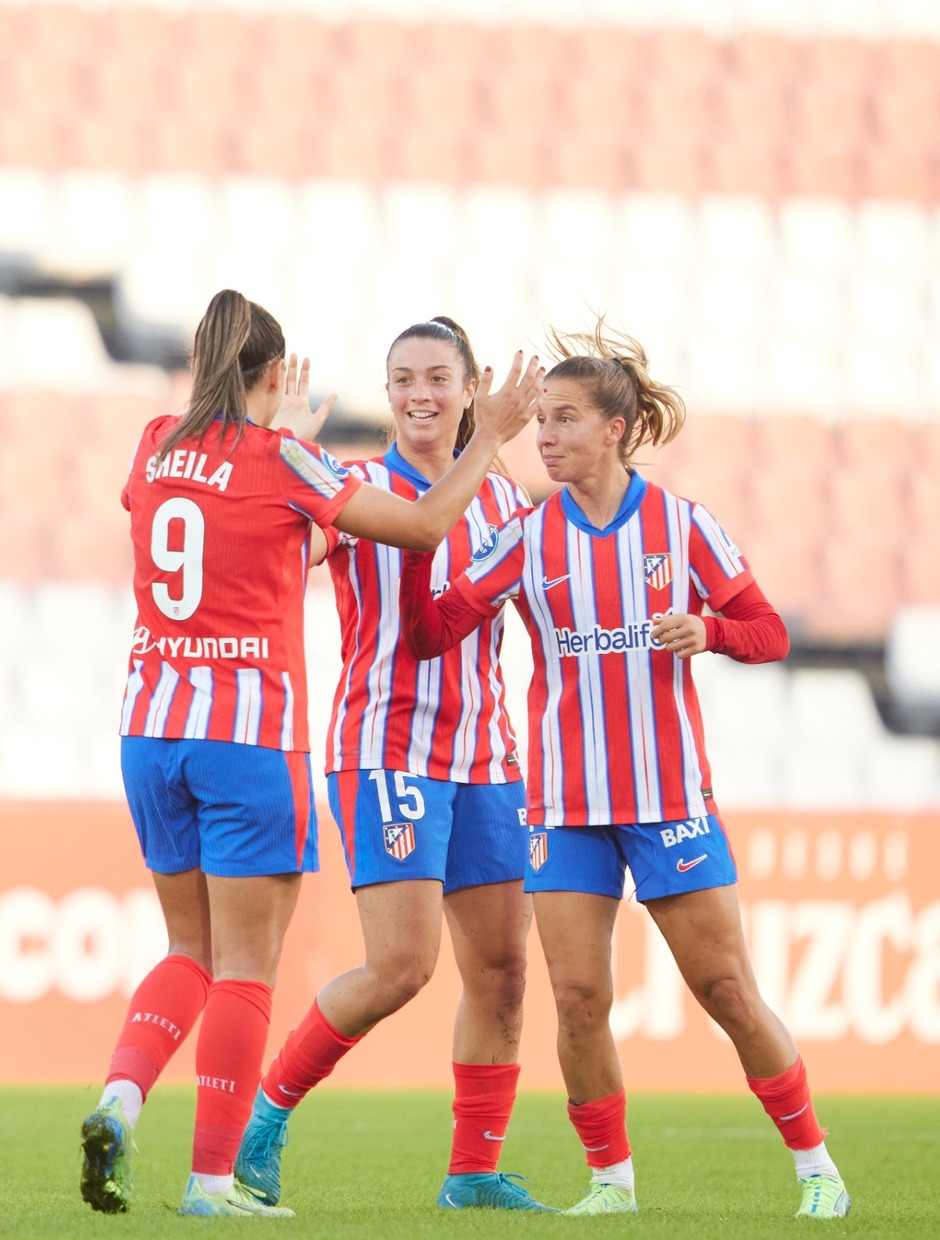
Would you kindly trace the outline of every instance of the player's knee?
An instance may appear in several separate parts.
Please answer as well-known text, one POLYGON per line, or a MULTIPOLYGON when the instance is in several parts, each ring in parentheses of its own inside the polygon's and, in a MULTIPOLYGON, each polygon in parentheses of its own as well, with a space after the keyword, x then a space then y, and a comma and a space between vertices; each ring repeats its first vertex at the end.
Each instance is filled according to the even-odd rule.
POLYGON ((728 976, 713 980, 703 990, 701 1002, 712 1017, 732 1038, 752 1032, 759 1021, 760 999, 739 977, 728 976))
POLYGON ((574 983, 560 983, 553 988, 560 1033, 571 1041, 590 1035, 598 1028, 607 1026, 612 1005, 612 992, 608 987, 574 983))
POLYGON ((374 999, 385 1015, 397 1011, 417 995, 430 979, 433 973, 433 963, 417 959, 384 962, 382 968, 377 972, 374 987, 374 999))

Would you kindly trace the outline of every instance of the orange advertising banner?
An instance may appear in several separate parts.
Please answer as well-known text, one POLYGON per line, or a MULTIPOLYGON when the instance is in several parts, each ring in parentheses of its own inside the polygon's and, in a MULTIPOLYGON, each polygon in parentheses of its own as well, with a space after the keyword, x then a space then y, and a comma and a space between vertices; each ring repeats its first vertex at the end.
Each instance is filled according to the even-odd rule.
MULTIPOLYGON (((737 812, 724 815, 739 866, 741 903, 754 967, 764 996, 794 1034, 817 1092, 940 1092, 940 815, 737 812)), ((162 918, 125 806, 115 803, 5 803, 0 804, 0 1081, 101 1083, 130 995, 142 975, 166 950, 162 918)), ((628 898, 619 916, 615 945, 616 997, 611 1018, 628 1090, 737 1090, 743 1086, 739 1064, 728 1041, 690 998, 648 914, 628 898)), ((361 934, 335 827, 325 806, 320 806, 321 874, 307 876, 285 947, 275 998, 268 1052, 272 1054, 327 979, 361 962, 361 934)), ((439 968, 426 988, 411 1004, 376 1028, 336 1069, 334 1081, 357 1086, 450 1086, 451 1024, 461 988, 445 933, 439 968)), ((555 1013, 536 932, 531 934, 521 1087, 563 1089, 555 1055, 555 1013)), ((167 1079, 193 1079, 193 1037, 168 1066, 167 1079)))

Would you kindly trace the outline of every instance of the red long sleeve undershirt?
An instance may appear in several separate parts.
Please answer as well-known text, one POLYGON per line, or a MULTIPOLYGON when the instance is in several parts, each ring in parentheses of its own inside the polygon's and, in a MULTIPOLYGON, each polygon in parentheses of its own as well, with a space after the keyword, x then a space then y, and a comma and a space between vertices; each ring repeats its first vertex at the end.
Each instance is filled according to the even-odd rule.
MULTIPOLYGON (((403 555, 400 585, 401 623, 408 648, 414 657, 422 659, 434 658, 456 645, 477 628, 487 616, 496 614, 497 609, 487 607, 485 611, 477 611, 457 589, 447 590, 438 600, 432 597, 430 586, 433 555, 406 551, 403 555)), ((706 649, 745 663, 761 663, 784 659, 789 651, 789 638, 781 617, 769 603, 756 583, 751 583, 725 603, 720 616, 703 616, 706 632, 706 649)))

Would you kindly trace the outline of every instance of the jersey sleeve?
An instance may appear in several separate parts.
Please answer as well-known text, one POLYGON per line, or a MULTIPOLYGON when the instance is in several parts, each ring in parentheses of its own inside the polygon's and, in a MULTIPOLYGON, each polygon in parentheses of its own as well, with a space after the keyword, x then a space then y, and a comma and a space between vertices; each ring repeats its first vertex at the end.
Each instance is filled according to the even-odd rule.
POLYGON ((701 503, 693 506, 689 546, 689 568, 692 581, 697 592, 713 611, 722 611, 728 600, 754 582, 754 576, 745 558, 735 543, 711 513, 701 503))
POLYGON ((706 649, 716 653, 722 653, 743 663, 761 663, 785 659, 789 651, 789 637, 783 620, 766 598, 756 582, 752 582, 727 601, 721 617, 711 616, 703 618, 706 628, 706 649))
POLYGON ((455 588, 460 590, 469 605, 485 615, 491 614, 506 602, 517 597, 521 591, 523 571, 525 566, 524 520, 532 508, 519 510, 501 526, 491 531, 489 538, 473 555, 463 574, 453 583, 455 588))
MULTIPOLYGON (((399 588, 400 614, 403 634, 410 653, 417 659, 435 658, 455 646, 482 624, 485 619, 499 612, 499 607, 486 606, 484 610, 471 603, 460 589, 452 588, 436 599, 431 594, 431 577, 434 554, 405 551, 403 555, 399 588)), ((461 577, 454 585, 460 585, 461 577)))
POLYGON ((286 498, 297 510, 322 527, 328 527, 363 483, 361 479, 320 447, 297 439, 285 431, 278 435, 278 449, 284 480, 286 498))

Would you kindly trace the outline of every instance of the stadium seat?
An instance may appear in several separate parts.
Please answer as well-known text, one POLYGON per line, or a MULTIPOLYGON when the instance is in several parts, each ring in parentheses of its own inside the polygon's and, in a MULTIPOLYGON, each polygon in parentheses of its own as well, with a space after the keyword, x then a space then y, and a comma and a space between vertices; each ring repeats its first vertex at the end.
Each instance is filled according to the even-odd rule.
POLYGON ((892 482, 906 485, 910 474, 916 467, 916 451, 918 425, 902 418, 851 418, 841 423, 836 430, 834 445, 837 458, 835 464, 837 470, 844 468, 857 469, 884 476, 892 482))
POLYGON ((47 270, 66 271, 74 278, 107 276, 120 269, 131 248, 133 220, 132 187, 127 177, 110 172, 69 172, 55 178, 50 197, 50 229, 36 253, 47 270))
POLYGON ((900 590, 900 571, 897 559, 889 555, 873 555, 865 544, 834 536, 824 540, 820 549, 820 591, 806 623, 811 631, 835 644, 883 640, 898 605, 900 590))
POLYGON ((922 283, 931 269, 934 243, 933 226, 933 213, 912 201, 890 203, 869 201, 860 204, 857 211, 854 241, 855 259, 858 270, 866 275, 909 281, 917 285, 922 283))
POLYGON ((837 467, 828 477, 826 489, 826 513, 823 527, 829 536, 863 544, 880 562, 885 556, 896 557, 904 536, 904 511, 901 480, 870 462, 867 466, 837 467))
POLYGON ((631 145, 627 184, 629 189, 657 193, 676 193, 693 197, 699 195, 706 186, 707 151, 704 145, 686 141, 682 129, 675 129, 667 143, 660 134, 653 137, 641 131, 635 134, 631 145))
POLYGON ((91 310, 81 302, 63 296, 46 298, 19 298, 15 301, 12 324, 17 362, 13 373, 22 384, 39 383, 54 387, 62 384, 66 390, 102 382, 108 370, 109 363, 102 339, 91 310))
MULTIPOLYGON (((772 24, 738 28, 728 46, 729 64, 736 78, 755 83, 763 83, 773 87, 788 89, 790 85, 805 73, 805 48, 802 41, 786 34, 786 21, 782 19, 775 30, 772 24)), ((793 6, 785 5, 789 10, 793 6)))
POLYGON ((772 150, 778 150, 785 144, 789 136, 790 118, 788 95, 784 88, 772 79, 768 80, 762 76, 728 77, 722 81, 715 99, 715 152, 727 146, 744 147, 760 145, 772 150))
POLYGON ((704 187, 710 193, 722 195, 748 195, 774 204, 784 192, 784 168, 779 148, 750 138, 740 142, 733 140, 719 142, 710 146, 705 168, 704 187))
POLYGON ((738 194, 706 197, 700 203, 697 213, 701 259, 705 265, 729 271, 743 269, 753 274, 766 272, 775 257, 776 225, 774 214, 767 204, 748 195, 738 194))
POLYGON ((630 268, 645 267, 657 272, 671 271, 687 273, 698 254, 698 218, 694 202, 679 192, 632 193, 625 194, 617 205, 620 221, 618 231, 620 248, 630 268))
POLYGON ((893 617, 888 631, 885 652, 885 668, 893 711, 901 722, 911 730, 940 736, 940 644, 936 641, 940 628, 940 604, 901 607, 893 617))
POLYGON ((886 734, 877 746, 867 752, 863 772, 866 807, 891 813, 932 811, 940 800, 940 745, 934 738, 890 735, 886 734))
POLYGON ((899 570, 899 602, 905 606, 940 606, 940 527, 935 525, 931 527, 914 527, 904 538, 898 550, 899 570))
POLYGON ((871 38, 850 35, 828 34, 822 37, 807 38, 804 52, 806 77, 823 84, 827 90, 862 96, 877 86, 876 69, 876 45, 871 38))
POLYGON ((646 72, 650 79, 663 81, 679 88, 710 89, 726 71, 723 43, 705 30, 688 27, 684 28, 661 25, 650 30, 647 37, 644 57, 646 72))
POLYGON ((861 155, 860 191, 866 198, 890 200, 932 206, 937 202, 938 178, 935 152, 925 149, 899 149, 894 142, 883 140, 876 143, 868 143, 861 155))
POLYGON ((834 275, 846 275, 854 266, 855 232, 855 215, 849 199, 793 198, 782 200, 778 213, 781 242, 780 262, 786 267, 792 266, 815 275, 828 272, 834 275))
POLYGON ((859 198, 861 187, 861 162, 858 148, 840 145, 812 145, 807 134, 807 141, 792 141, 783 154, 784 188, 786 193, 795 197, 830 198, 841 204, 856 204, 859 198))
POLYGON ((782 480, 785 485, 794 486, 794 495, 802 493, 807 483, 815 494, 816 483, 830 470, 834 454, 834 427, 821 417, 806 414, 780 413, 754 418, 753 439, 755 458, 755 474, 758 479, 768 476, 782 480))

